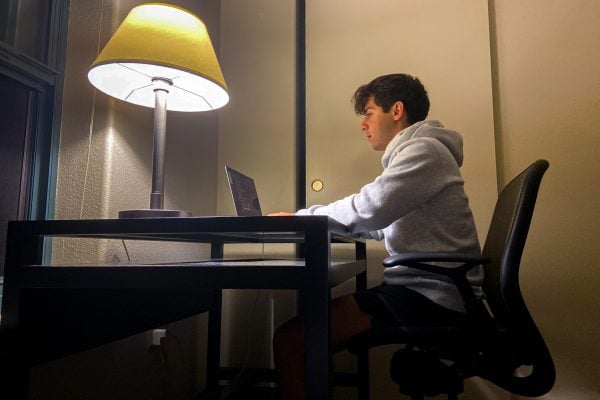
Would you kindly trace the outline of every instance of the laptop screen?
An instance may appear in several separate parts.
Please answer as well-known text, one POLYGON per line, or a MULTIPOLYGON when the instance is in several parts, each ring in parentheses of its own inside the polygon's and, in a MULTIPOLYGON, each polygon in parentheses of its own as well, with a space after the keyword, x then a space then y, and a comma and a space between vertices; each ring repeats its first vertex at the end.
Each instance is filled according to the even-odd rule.
POLYGON ((236 212, 238 216, 261 216, 262 214, 256 189, 253 179, 227 166, 226 165, 225 169, 236 212))

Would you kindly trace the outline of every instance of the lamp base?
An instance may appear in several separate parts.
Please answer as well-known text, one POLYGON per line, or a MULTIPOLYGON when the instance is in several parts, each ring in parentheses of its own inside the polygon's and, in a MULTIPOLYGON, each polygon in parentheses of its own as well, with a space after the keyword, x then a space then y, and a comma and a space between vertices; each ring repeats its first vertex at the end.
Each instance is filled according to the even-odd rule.
POLYGON ((119 211, 118 216, 119 219, 129 219, 152 218, 174 218, 191 217, 192 213, 188 211, 175 210, 159 209, 138 209, 136 210, 125 210, 119 211))

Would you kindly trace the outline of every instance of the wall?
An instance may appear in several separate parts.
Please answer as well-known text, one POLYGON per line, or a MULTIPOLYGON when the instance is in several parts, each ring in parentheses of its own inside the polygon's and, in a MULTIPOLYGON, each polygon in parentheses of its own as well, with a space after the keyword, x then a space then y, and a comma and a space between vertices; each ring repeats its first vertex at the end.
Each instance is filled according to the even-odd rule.
POLYGON ((600 2, 592 0, 556 1, 535 0, 524 2, 496 0, 490 2, 493 25, 496 126, 499 182, 502 186, 535 159, 544 158, 550 162, 550 167, 543 181, 522 264, 522 288, 527 302, 547 341, 557 367, 557 385, 544 399, 590 400, 600 398, 600 347, 597 342, 600 335, 600 304, 598 263, 600 250, 596 242, 600 234, 600 197, 598 157, 600 149, 600 54, 599 50, 600 28, 596 20, 600 12, 600 2))
MULTIPOLYGON (((94 89, 87 79, 87 71, 96 56, 131 8, 141 1, 71 0, 61 133, 55 219, 115 218, 120 209, 149 208, 151 178, 153 110, 117 101, 94 89)), ((143 333, 114 343, 35 368, 32 374, 32 399, 67 398, 106 399, 187 399, 202 389, 206 324, 206 316, 202 315, 167 326, 169 344, 165 354, 147 348, 147 334, 143 333)), ((165 208, 189 210, 195 215, 214 215, 216 211, 216 184, 218 113, 168 113, 165 171, 165 208)), ((145 243, 130 241, 94 241, 54 239, 52 256, 54 263, 120 263, 184 259, 201 259, 209 256, 208 248, 203 246, 145 243)), ((193 11, 202 17, 212 37, 215 49, 219 49, 219 2, 206 0, 202 2, 172 1, 193 11)))
POLYGON ((458 130, 463 135, 465 159, 462 170, 480 237, 485 238, 495 198, 495 175, 492 94, 487 4, 479 0, 442 1, 432 0, 422 2, 377 0, 371 2, 368 7, 377 12, 366 12, 363 1, 332 0, 325 2, 307 2, 307 180, 322 179, 325 184, 321 192, 308 191, 308 204, 322 204, 355 192, 381 172, 381 153, 372 151, 359 127, 360 118, 355 115, 350 100, 357 87, 380 75, 398 72, 405 72, 418 76, 427 88, 431 102, 431 109, 428 118, 440 120, 449 128, 458 130))

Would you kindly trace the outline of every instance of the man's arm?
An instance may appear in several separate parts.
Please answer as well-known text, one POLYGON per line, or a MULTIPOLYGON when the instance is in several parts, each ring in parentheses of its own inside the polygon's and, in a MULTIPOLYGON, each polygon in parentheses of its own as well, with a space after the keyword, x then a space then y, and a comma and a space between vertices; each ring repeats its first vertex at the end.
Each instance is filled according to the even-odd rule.
POLYGON ((416 140, 410 145, 393 155, 386 169, 372 182, 362 187, 359 192, 324 206, 312 206, 307 209, 299 210, 295 215, 326 215, 347 226, 350 232, 355 233, 381 230, 429 201, 438 193, 443 190, 449 185, 462 183, 456 162, 449 154, 441 154, 434 144, 427 140, 416 140), (451 169, 457 170, 453 173, 443 172, 451 169))

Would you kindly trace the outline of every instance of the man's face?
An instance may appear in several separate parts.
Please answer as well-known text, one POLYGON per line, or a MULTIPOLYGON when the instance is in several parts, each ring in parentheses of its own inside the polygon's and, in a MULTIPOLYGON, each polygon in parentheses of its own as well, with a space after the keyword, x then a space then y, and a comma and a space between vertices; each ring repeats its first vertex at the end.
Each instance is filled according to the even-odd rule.
POLYGON ((387 145, 399 131, 397 123, 394 116, 394 105, 387 113, 383 111, 383 109, 374 102, 373 97, 371 97, 368 101, 365 107, 365 113, 360 125, 361 129, 365 134, 373 149, 377 151, 384 151, 387 145))

